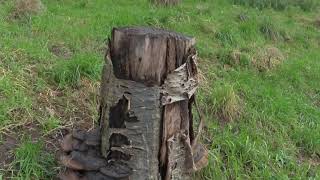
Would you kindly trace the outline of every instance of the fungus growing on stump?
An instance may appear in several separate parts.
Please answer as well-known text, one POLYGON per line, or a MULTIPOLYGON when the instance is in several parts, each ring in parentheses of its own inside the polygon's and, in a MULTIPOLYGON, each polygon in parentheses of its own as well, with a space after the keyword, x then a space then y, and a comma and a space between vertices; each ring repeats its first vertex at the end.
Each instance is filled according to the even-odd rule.
POLYGON ((133 27, 135 28, 117 28, 113 29, 105 64, 102 73, 99 127, 99 137, 101 144, 85 143, 86 146, 96 145, 93 152, 83 151, 82 143, 88 141, 87 134, 83 135, 75 133, 66 137, 65 140, 76 139, 82 141, 75 143, 79 153, 74 153, 75 148, 65 143, 65 149, 72 152, 65 158, 69 160, 77 159, 77 163, 71 165, 64 163, 71 170, 66 173, 74 174, 78 177, 89 178, 88 172, 90 172, 90 177, 94 177, 95 173, 99 177, 107 176, 104 178, 141 180, 148 179, 191 179, 191 173, 207 165, 207 151, 197 140, 200 133, 194 134, 192 108, 194 104, 196 90, 198 85, 196 54, 194 47, 195 39, 176 33, 158 29, 133 27), (97 164, 87 164, 82 161, 91 160, 95 158, 101 158, 101 160, 96 159, 97 164))

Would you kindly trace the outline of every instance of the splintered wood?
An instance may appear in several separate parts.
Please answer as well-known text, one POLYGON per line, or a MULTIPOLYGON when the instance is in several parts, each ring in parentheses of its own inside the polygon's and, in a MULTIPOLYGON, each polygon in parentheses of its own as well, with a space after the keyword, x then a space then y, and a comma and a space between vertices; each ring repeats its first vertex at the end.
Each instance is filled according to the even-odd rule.
MULTIPOLYGON (((191 179, 192 173, 207 165, 208 153, 204 146, 197 142, 200 130, 196 134, 194 133, 192 108, 195 102, 195 94, 198 84, 197 54, 194 47, 195 39, 180 34, 163 30, 162 29, 138 28, 115 28, 112 32, 112 37, 109 42, 109 51, 106 56, 106 61, 102 73, 100 115, 99 123, 100 123, 101 142, 99 155, 105 159, 103 167, 100 167, 97 175, 106 175, 111 179, 118 179, 124 169, 122 179, 143 180, 184 180, 191 179)), ((85 167, 85 162, 73 167, 72 170, 85 167)))

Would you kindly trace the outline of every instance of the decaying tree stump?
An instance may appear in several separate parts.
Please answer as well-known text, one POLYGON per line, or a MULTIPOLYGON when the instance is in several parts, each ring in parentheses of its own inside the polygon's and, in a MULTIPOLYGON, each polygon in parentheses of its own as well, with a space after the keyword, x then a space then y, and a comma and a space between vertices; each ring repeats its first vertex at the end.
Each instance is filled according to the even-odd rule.
MULTIPOLYGON (((194 94, 198 86, 196 52, 194 47, 195 39, 183 35, 158 29, 144 28, 115 28, 112 32, 112 37, 109 42, 109 48, 102 74, 100 114, 100 127, 101 141, 99 153, 90 153, 86 150, 84 154, 75 152, 74 148, 70 147, 66 148, 70 154, 64 161, 66 166, 74 170, 86 170, 94 173, 84 175, 89 179, 89 175, 113 179, 149 180, 168 180, 172 179, 183 180, 191 178, 191 173, 207 165, 207 150, 197 142, 199 132, 195 136, 193 125, 193 118, 192 109, 195 98, 194 94), (82 160, 95 158, 98 163, 86 165, 82 160), (82 163, 67 164, 66 159, 82 163), (96 154, 93 158, 90 154, 96 154)), ((73 133, 73 138, 77 139, 77 133, 73 133)), ((89 141, 84 138, 81 142, 89 141)))
POLYGON ((125 161, 133 170, 132 179, 159 179, 163 177, 167 179, 185 179, 190 176, 189 171, 197 169, 194 158, 195 139, 193 132, 192 113, 193 94, 198 86, 197 76, 196 53, 194 48, 195 40, 180 34, 157 29, 139 28, 121 28, 113 30, 112 37, 110 41, 110 58, 104 67, 101 92, 101 108, 102 148, 102 153, 108 160, 112 156, 120 157, 120 161, 125 161))

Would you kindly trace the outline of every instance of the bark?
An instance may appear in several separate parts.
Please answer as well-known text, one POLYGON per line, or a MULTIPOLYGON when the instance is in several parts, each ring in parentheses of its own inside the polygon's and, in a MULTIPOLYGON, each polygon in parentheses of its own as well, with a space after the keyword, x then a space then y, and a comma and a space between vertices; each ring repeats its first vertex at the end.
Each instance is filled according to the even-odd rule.
POLYGON ((195 40, 180 34, 157 29, 143 28, 117 28, 113 30, 109 46, 110 56, 106 56, 106 63, 104 67, 101 88, 100 122, 101 132, 101 154, 110 162, 120 162, 131 168, 133 173, 129 178, 134 180, 153 179, 189 179, 191 172, 205 165, 206 153, 205 149, 197 143, 193 132, 192 113, 192 106, 196 89, 198 84, 197 77, 196 52, 194 48, 195 40))

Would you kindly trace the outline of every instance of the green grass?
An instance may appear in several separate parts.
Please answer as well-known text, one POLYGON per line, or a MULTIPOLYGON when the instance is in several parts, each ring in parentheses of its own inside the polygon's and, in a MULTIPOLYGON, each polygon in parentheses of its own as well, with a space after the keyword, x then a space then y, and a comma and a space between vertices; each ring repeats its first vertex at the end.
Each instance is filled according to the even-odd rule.
MULTIPOLYGON (((320 54, 319 50, 320 40, 320 30, 313 23, 319 15, 318 1, 308 0, 229 0, 203 1, 185 0, 177 7, 154 7, 146 0, 131 1, 127 0, 83 0, 79 1, 67 0, 62 1, 42 0, 47 10, 37 15, 29 15, 21 19, 8 19, 14 3, 10 1, 0 2, 0 132, 30 121, 41 126, 41 132, 45 135, 77 118, 83 117, 74 112, 85 112, 96 108, 92 102, 90 107, 76 109, 82 97, 72 97, 75 92, 82 91, 83 86, 91 86, 99 81, 104 55, 105 43, 113 27, 124 26, 151 26, 165 28, 196 37, 200 60, 199 64, 206 80, 199 93, 199 103, 205 115, 208 126, 208 134, 213 141, 208 146, 210 150, 210 165, 197 175, 200 179, 319 179, 320 133, 320 54), (260 53, 271 47, 280 51, 284 58, 277 66, 265 66, 256 62, 268 62, 264 58, 273 55, 260 53), (68 59, 54 55, 50 50, 50 46, 62 44, 72 51, 72 56, 68 59), (57 113, 53 116, 46 110, 47 105, 57 113), (219 123, 229 118, 228 123, 219 123), (261 71, 261 66, 268 68, 261 71)), ((28 141, 15 151, 16 157, 15 162, 28 161, 28 165, 17 163, 13 176, 48 178, 48 174, 44 170, 47 166, 34 156, 32 151, 45 156, 44 149, 39 145, 32 145, 28 141)), ((85 101, 94 101, 94 95, 89 95, 85 101)))
POLYGON ((11 75, 5 75, 1 77, 0 78, 0 97, 1 101, 0 108, 0 121, 1 129, 5 127, 3 126, 9 125, 13 123, 18 123, 16 124, 22 123, 24 123, 20 121, 23 119, 17 119, 20 118, 27 118, 28 112, 29 112, 31 107, 31 103, 30 99, 24 92, 25 85, 24 82, 20 82, 11 75))
POLYGON ((277 41, 278 40, 282 40, 285 33, 286 32, 284 32, 280 30, 278 25, 275 25, 272 21, 272 19, 264 19, 260 25, 259 31, 260 29, 260 31, 266 39, 271 40, 277 41))
POLYGON ((54 117, 48 117, 50 118, 46 119, 42 122, 40 122, 41 125, 43 129, 44 133, 44 134, 48 134, 52 132, 54 130, 58 129, 60 127, 61 123, 61 122, 58 118, 54 117))
MULTIPOLYGON (((211 121, 210 131, 215 138, 211 148, 212 166, 205 171, 205 176, 212 178, 216 177, 233 178, 257 178, 270 179, 274 178, 278 179, 299 177, 319 179, 319 167, 311 167, 307 164, 302 163, 298 165, 298 153, 319 154, 320 147, 319 137, 319 107, 314 106, 311 99, 304 92, 308 89, 312 88, 307 84, 308 80, 301 80, 311 76, 314 81, 319 81, 319 74, 310 69, 307 73, 303 73, 298 69, 303 65, 307 69, 313 64, 314 70, 319 69, 319 63, 315 63, 306 58, 299 61, 292 62, 285 64, 274 72, 267 74, 257 76, 254 72, 235 71, 227 74, 222 83, 214 83, 215 89, 224 88, 228 93, 228 88, 225 87, 227 83, 235 82, 233 86, 245 100, 245 108, 239 122, 230 124, 226 127, 221 129, 215 121, 211 121)), ((206 98, 203 104, 214 104, 210 99, 206 98)), ((223 98, 224 96, 233 97, 233 95, 220 95, 214 98, 223 98)), ((311 56, 316 57, 318 56, 317 52, 313 52, 311 56)), ((319 88, 317 84, 314 88, 319 88)), ((312 87, 315 84, 310 83, 312 87)))
POLYGON ((233 3, 237 5, 242 5, 255 8, 262 9, 271 8, 275 10, 282 11, 287 9, 291 7, 296 7, 300 8, 305 11, 310 11, 314 9, 315 7, 319 5, 319 4, 317 0, 232 0, 233 3))
POLYGON ((59 60, 51 70, 54 81, 58 83, 60 87, 67 86, 65 85, 78 86, 80 83, 81 77, 87 77, 91 79, 96 80, 100 78, 100 75, 102 67, 101 56, 98 56, 94 54, 93 55, 87 54, 89 55, 85 55, 77 56, 70 60, 59 60))
POLYGON ((14 176, 13 179, 25 180, 40 179, 49 179, 53 177, 55 170, 52 168, 56 165, 55 164, 53 156, 43 152, 43 146, 41 142, 33 142, 29 139, 25 139, 19 148, 16 149, 14 153, 15 159, 12 165, 16 168, 17 172, 14 176))

